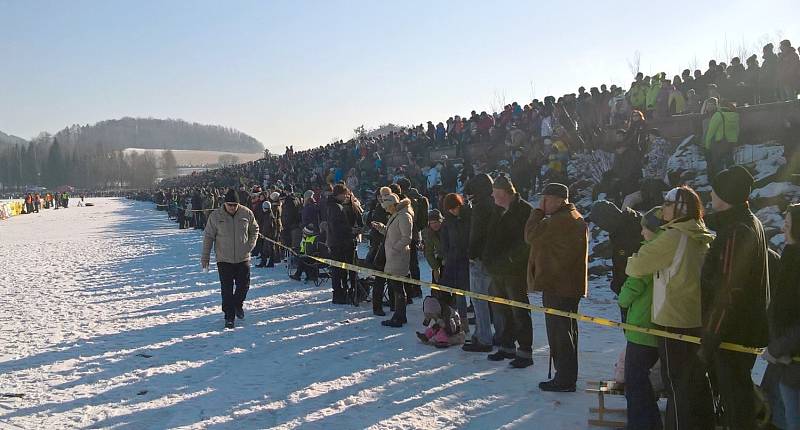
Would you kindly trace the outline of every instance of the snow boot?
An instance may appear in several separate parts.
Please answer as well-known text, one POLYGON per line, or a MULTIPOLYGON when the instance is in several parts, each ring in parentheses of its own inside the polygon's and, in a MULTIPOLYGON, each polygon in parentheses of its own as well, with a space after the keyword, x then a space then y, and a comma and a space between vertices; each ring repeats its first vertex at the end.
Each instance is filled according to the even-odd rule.
POLYGON ((226 320, 225 323, 225 329, 234 329, 234 327, 235 325, 233 320, 226 320))
POLYGON ((517 358, 515 353, 505 352, 501 350, 498 350, 498 351, 492 354, 488 355, 488 360, 493 361, 502 361, 506 359, 513 359, 517 358))
POLYGON ((510 363, 510 366, 514 368, 525 368, 533 365, 533 360, 532 358, 528 358, 522 357, 517 356, 517 357, 513 359, 510 363))
POLYGON ((575 392, 576 388, 575 384, 568 385, 559 383, 554 380, 548 381, 539 383, 539 387, 541 391, 552 392, 575 392))
POLYGON ((236 318, 240 319, 241 320, 245 318, 245 315, 244 311, 242 307, 238 307, 235 312, 236 318))

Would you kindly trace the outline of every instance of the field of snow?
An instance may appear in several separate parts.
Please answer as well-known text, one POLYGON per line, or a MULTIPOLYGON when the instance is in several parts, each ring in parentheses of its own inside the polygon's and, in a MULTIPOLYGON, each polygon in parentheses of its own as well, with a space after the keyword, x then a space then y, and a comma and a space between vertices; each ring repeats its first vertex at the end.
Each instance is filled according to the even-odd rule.
MULTIPOLYGON (((95 206, 45 211, 0 222, 0 314, 5 316, 0 327, 0 394, 21 394, 22 398, 0 397, 0 428, 102 428, 147 429, 179 428, 226 429, 294 428, 321 429, 545 428, 549 430, 586 428, 588 409, 597 399, 583 392, 587 380, 609 379, 625 338, 617 330, 580 323, 580 380, 576 394, 541 393, 536 385, 548 377, 548 350, 542 315, 534 315, 535 366, 520 370, 486 360, 486 354, 465 353, 458 348, 440 350, 418 343, 413 331, 421 329, 420 303, 409 306, 409 325, 401 329, 383 328, 367 303, 360 307, 331 305, 329 291, 287 279, 285 268, 253 269, 252 286, 245 306, 247 317, 234 331, 223 331, 217 274, 201 272, 198 261, 201 237, 199 230, 180 230, 151 204, 115 199, 94 199, 95 206)), ((580 304, 583 313, 617 319, 619 312, 603 278, 592 284, 589 297, 580 304)))

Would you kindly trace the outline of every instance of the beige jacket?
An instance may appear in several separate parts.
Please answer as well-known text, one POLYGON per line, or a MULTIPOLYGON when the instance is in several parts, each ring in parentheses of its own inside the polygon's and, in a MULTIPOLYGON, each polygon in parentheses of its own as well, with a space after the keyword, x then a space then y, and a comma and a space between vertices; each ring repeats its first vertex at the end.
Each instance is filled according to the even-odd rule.
POLYGON ((409 272, 410 262, 410 245, 412 241, 413 213, 409 199, 403 199, 398 204, 398 211, 392 215, 385 226, 381 224, 377 230, 386 237, 384 245, 385 249, 386 260, 384 271, 392 275, 401 276, 407 276, 409 272))
POLYGON ((210 253, 213 245, 217 262, 238 263, 250 260, 250 254, 257 241, 259 229, 252 211, 244 206, 240 205, 233 216, 227 213, 224 207, 213 210, 209 215, 204 232, 203 248, 201 255, 201 261, 210 261, 210 253))

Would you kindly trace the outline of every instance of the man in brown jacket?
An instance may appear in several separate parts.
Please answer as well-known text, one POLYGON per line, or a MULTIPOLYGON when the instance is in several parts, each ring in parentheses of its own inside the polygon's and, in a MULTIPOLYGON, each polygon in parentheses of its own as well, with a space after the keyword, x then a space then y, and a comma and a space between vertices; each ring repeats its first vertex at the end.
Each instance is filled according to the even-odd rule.
MULTIPOLYGON (((543 306, 570 312, 577 312, 580 299, 586 295, 587 285, 588 232, 586 223, 573 204, 568 202, 568 189, 564 184, 550 183, 544 187, 539 207, 531 213, 525 228, 525 240, 530 246, 527 280, 529 291, 541 291, 543 306)), ((554 379, 538 384, 542 391, 574 392, 577 378, 578 362, 577 356, 578 330, 576 320, 547 314, 545 319, 551 358, 556 371, 554 379)))
POLYGON ((249 288, 250 276, 250 254, 257 241, 259 229, 253 213, 250 209, 239 204, 238 194, 232 189, 226 193, 224 206, 210 213, 204 232, 203 246, 201 254, 201 265, 203 269, 207 269, 209 265, 211 248, 214 247, 219 277, 221 283, 222 307, 225 317, 225 329, 233 329, 236 316, 240 319, 244 319, 243 303, 249 288), (234 283, 236 287, 234 292, 234 283))

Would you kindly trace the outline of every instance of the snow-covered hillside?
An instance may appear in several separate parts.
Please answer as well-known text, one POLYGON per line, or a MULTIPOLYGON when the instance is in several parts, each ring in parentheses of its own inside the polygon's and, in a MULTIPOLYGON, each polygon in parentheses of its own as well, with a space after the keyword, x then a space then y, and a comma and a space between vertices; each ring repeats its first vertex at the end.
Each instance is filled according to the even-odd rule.
MULTIPOLYGON (((247 318, 236 330, 224 332, 216 273, 201 273, 198 262, 200 232, 180 229, 149 204, 115 199, 96 199, 96 206, 50 211, 0 222, 0 314, 6 316, 0 328, 0 394, 23 394, 24 398, 0 398, 0 424, 29 428, 109 428, 142 429, 179 428, 239 429, 272 428, 346 429, 365 428, 547 428, 551 430, 585 428, 589 408, 597 399, 583 392, 585 381, 612 378, 613 365, 625 341, 617 330, 581 323, 579 391, 571 394, 540 393, 536 384, 548 377, 548 350, 542 315, 535 315, 535 365, 522 371, 486 360, 485 354, 464 353, 458 348, 442 350, 419 344, 413 332, 421 328, 420 303, 410 306, 410 324, 402 329, 383 328, 368 306, 331 306, 328 291, 287 279, 285 269, 253 269, 253 285, 246 304, 247 318)), ((587 314, 617 318, 618 310, 604 279, 595 279, 580 309, 587 314)))

